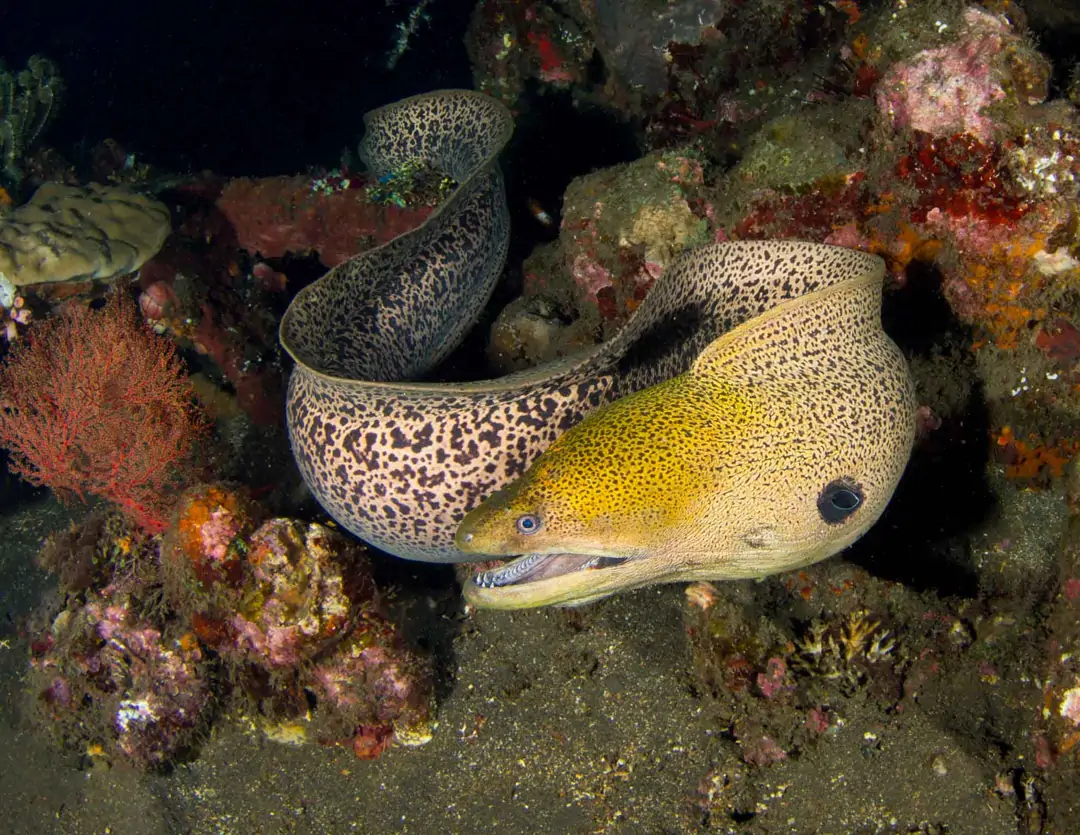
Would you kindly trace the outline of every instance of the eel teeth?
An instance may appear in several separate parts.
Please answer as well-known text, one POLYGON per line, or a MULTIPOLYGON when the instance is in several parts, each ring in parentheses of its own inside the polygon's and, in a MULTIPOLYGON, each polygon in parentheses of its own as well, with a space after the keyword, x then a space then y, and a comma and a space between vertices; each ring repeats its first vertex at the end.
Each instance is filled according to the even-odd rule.
POLYGON ((628 558, 612 556, 597 556, 591 557, 570 554, 556 555, 533 554, 521 557, 502 566, 474 575, 473 582, 482 588, 493 588, 568 574, 577 571, 608 568, 622 564, 628 558))
POLYGON ((598 556, 582 567, 587 569, 598 568, 608 568, 617 566, 627 561, 628 557, 610 556, 598 556))
POLYGON ((536 554, 521 558, 503 566, 476 574, 472 579, 475 584, 484 588, 492 588, 512 584, 518 580, 523 574, 527 574, 544 556, 536 554))

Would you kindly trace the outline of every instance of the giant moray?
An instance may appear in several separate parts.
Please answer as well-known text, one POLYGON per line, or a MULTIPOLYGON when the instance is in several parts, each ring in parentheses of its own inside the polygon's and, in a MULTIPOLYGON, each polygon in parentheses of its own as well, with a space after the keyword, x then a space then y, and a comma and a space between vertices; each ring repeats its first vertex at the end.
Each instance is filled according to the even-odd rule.
MULTIPOLYGON (((296 362, 287 393, 287 421, 294 454, 303 477, 322 506, 347 530, 378 548, 406 559, 455 563, 479 558, 458 548, 453 535, 464 516, 485 498, 519 478, 543 451, 596 407, 686 373, 709 343, 768 312, 805 310, 797 300, 834 288, 861 287, 864 303, 844 309, 856 319, 820 323, 834 337, 823 341, 816 355, 833 384, 849 388, 799 405, 837 408, 835 430, 805 441, 817 460, 832 442, 844 448, 869 438, 896 448, 909 444, 910 387, 896 384, 903 363, 894 347, 878 356, 881 389, 866 381, 860 391, 835 370, 852 361, 865 368, 861 353, 849 358, 845 352, 863 345, 840 337, 846 327, 870 327, 864 320, 881 295, 882 265, 878 258, 852 250, 799 242, 737 242, 706 247, 675 259, 624 328, 613 339, 581 355, 497 380, 465 384, 410 383, 434 367, 461 339, 487 301, 505 259, 510 225, 496 158, 513 129, 510 114, 493 99, 471 91, 441 91, 398 102, 369 114, 362 154, 376 176, 417 158, 441 168, 459 183, 458 190, 417 229, 343 263, 297 295, 281 322, 280 341, 296 362), (857 391, 879 393, 882 424, 877 436, 860 428, 868 417, 851 399, 857 391)), ((757 458, 764 467, 799 470, 802 454, 785 426, 763 423, 760 430, 778 433, 759 442, 780 444, 796 458, 757 458)), ((791 348, 787 336, 772 344, 757 343, 751 359, 767 365, 780 362, 791 348)), ((870 491, 893 477, 892 462, 887 471, 854 473, 870 491)), ((599 578, 595 560, 561 563, 599 578)), ((739 470, 750 481, 767 476, 739 470)), ((812 373, 806 362, 795 370, 812 373)))
MULTIPOLYGON (((833 555, 855 541, 882 515, 908 460, 915 431, 914 392, 906 360, 880 327, 883 266, 868 256, 864 274, 784 302, 715 340, 686 373, 595 410, 542 454, 523 477, 467 514, 456 535, 461 548, 483 556, 524 555, 507 565, 478 574, 465 584, 466 599, 478 606, 501 608, 580 604, 620 591, 659 582, 753 578, 801 567, 833 555)), ((684 258, 708 274, 718 247, 693 251, 684 258)))

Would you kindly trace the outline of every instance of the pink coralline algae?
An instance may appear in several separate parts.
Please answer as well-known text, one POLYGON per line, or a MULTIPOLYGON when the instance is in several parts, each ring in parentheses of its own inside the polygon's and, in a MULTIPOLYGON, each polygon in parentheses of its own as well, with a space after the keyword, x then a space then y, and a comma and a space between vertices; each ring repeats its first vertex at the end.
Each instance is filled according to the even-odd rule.
POLYGON ((968 9, 964 16, 964 29, 959 40, 953 43, 918 53, 909 61, 896 64, 883 76, 877 91, 877 108, 891 117, 894 127, 914 129, 941 136, 959 133, 969 133, 986 142, 994 138, 995 121, 984 112, 988 106, 1005 98, 1004 78, 997 63, 1009 39, 1015 39, 1002 19, 978 9, 968 9))
MULTIPOLYGON (((632 314, 669 263, 684 249, 712 239, 704 181, 704 160, 694 152, 654 153, 632 163, 591 173, 572 182, 564 197, 559 247, 540 247, 526 263, 526 296, 543 295, 548 287, 570 284, 571 304, 587 316, 595 313, 606 323, 621 324, 632 314)), ((555 290, 552 297, 557 299, 563 290, 555 290)))
POLYGON ((596 261, 584 254, 578 254, 574 260, 571 272, 573 279, 589 301, 597 302, 600 292, 606 288, 613 288, 612 273, 596 261))
POLYGON ((172 640, 134 614, 127 595, 108 588, 99 596, 93 595, 85 605, 63 611, 54 619, 49 635, 37 643, 31 662, 32 674, 39 681, 40 705, 53 730, 66 744, 121 759, 143 770, 165 765, 193 743, 205 720, 212 698, 199 644, 190 633, 172 640))
POLYGON ((349 626, 355 596, 372 596, 374 587, 368 581, 366 589, 349 588, 349 578, 355 576, 367 577, 366 562, 359 549, 328 529, 316 524, 305 525, 289 519, 272 519, 265 523, 249 537, 245 548, 248 569, 238 608, 229 623, 235 640, 221 651, 237 654, 266 668, 292 667, 313 656, 329 642, 343 634, 349 626))
POLYGON ((1070 721, 1075 725, 1080 725, 1080 685, 1065 692, 1062 701, 1059 712, 1062 717, 1070 721))
POLYGON ((204 552, 213 562, 223 562, 226 558, 227 552, 230 544, 240 531, 242 523, 241 518, 222 507, 211 512, 209 520, 202 526, 201 534, 203 539, 204 552))
POLYGON ((188 489, 180 498, 173 523, 167 531, 161 550, 161 561, 167 594, 171 603, 183 612, 196 611, 210 599, 224 598, 239 587, 244 575, 243 538, 254 529, 259 520, 259 509, 242 490, 221 485, 205 484, 188 489))
POLYGON ((314 719, 317 736, 324 743, 349 743, 358 757, 366 759, 374 758, 393 741, 406 745, 424 744, 431 737, 432 680, 424 662, 407 648, 392 624, 374 612, 369 612, 351 635, 340 643, 329 656, 316 662, 305 676, 305 688, 315 699, 314 719))
POLYGON ((792 686, 788 679, 786 662, 781 658, 773 657, 768 660, 766 672, 757 674, 757 685, 763 696, 768 699, 774 698, 790 690, 792 686))
POLYGON ((812 732, 816 734, 822 734, 829 730, 830 724, 828 712, 824 708, 818 707, 813 707, 808 713, 805 723, 805 727, 812 732))

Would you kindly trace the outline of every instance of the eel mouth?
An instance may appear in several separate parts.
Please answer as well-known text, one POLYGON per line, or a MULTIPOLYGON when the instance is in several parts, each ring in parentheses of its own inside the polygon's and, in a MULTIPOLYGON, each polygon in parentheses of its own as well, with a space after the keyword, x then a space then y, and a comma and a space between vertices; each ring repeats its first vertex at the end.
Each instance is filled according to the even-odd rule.
POLYGON ((475 574, 472 579, 473 584, 481 588, 491 589, 515 585, 521 585, 562 576, 581 571, 599 570, 614 567, 626 562, 627 557, 569 554, 532 554, 519 557, 498 567, 475 574))

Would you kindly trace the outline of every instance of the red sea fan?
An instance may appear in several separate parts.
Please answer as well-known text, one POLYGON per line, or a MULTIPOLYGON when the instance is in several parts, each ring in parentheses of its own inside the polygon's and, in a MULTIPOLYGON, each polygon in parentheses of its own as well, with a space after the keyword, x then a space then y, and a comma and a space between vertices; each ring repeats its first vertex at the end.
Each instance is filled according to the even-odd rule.
POLYGON ((143 528, 153 533, 163 531, 175 492, 187 473, 194 441, 206 430, 206 422, 196 405, 194 391, 171 342, 150 332, 138 320, 131 299, 117 291, 98 312, 75 304, 63 314, 34 325, 25 344, 18 344, 0 369, 0 443, 11 451, 10 469, 30 483, 49 487, 62 499, 93 494, 115 503, 143 528))

